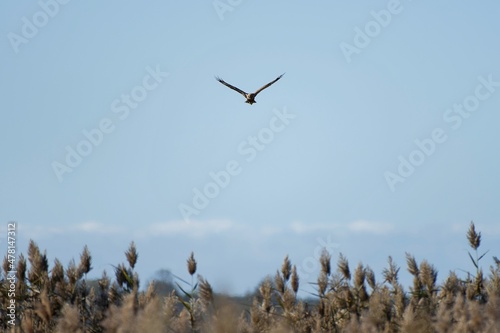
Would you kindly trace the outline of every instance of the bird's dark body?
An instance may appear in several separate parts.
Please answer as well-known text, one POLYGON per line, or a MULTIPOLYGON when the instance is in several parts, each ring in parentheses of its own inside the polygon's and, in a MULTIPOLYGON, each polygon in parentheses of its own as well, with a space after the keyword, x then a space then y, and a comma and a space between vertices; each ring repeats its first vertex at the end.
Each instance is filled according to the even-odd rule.
POLYGON ((232 85, 225 82, 225 81, 218 77, 216 77, 216 80, 228 87, 238 92, 243 95, 246 99, 245 103, 247 103, 251 105, 257 102, 255 100, 256 95, 273 84, 281 78, 284 74, 282 74, 277 78, 269 83, 258 89, 256 92, 252 93, 247 93, 240 89, 232 85))

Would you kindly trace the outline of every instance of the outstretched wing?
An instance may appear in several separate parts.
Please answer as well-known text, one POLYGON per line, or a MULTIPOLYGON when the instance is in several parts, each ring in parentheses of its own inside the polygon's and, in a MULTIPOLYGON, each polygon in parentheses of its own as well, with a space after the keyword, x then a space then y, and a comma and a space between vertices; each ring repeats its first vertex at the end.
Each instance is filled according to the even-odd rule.
POLYGON ((277 78, 271 82, 258 89, 254 94, 255 94, 255 96, 263 90, 267 88, 273 84, 281 78, 285 73, 284 73, 277 78))
POLYGON ((240 89, 236 87, 225 82, 225 81, 218 77, 215 77, 217 81, 218 81, 224 85, 238 92, 244 96, 246 97, 247 93, 240 89))

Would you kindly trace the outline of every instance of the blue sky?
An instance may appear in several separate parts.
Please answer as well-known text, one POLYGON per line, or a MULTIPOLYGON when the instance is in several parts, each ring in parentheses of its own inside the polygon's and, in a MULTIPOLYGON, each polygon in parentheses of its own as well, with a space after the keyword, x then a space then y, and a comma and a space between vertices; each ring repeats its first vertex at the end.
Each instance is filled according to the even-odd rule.
MULTIPOLYGON (((53 261, 56 257, 65 263, 77 258, 86 243, 93 256, 95 277, 123 260, 128 244, 135 240, 140 254, 137 270, 144 282, 160 269, 168 269, 178 276, 187 276, 186 259, 193 250, 201 273, 218 289, 238 294, 253 289, 265 275, 274 273, 287 253, 302 274, 302 290, 313 290, 306 283, 316 280, 318 251, 325 245, 335 260, 341 251, 354 267, 360 261, 373 267, 379 279, 389 254, 403 267, 405 251, 436 265, 441 279, 451 270, 473 270, 467 255, 466 229, 472 219, 483 234, 483 250, 500 255, 500 189, 498 143, 500 139, 500 49, 498 42, 500 5, 492 1, 479 5, 468 2, 397 1, 296 3, 278 1, 132 2, 88 2, 45 0, 29 3, 7 2, 0 4, 2 114, 0 150, 0 214, 2 243, 8 221, 18 221, 18 250, 25 253, 29 239, 34 239, 53 261), (242 96, 216 82, 214 75, 245 90, 253 90, 286 72, 283 78, 258 96, 256 105, 245 104, 242 96), (210 196, 195 208, 197 190, 210 196), (194 209, 187 220, 179 208, 184 205, 194 209), (217 185, 210 173, 221 176, 217 185)), ((407 271, 401 269, 401 278, 409 279, 407 271)), ((488 254, 484 269, 493 262, 488 254)))

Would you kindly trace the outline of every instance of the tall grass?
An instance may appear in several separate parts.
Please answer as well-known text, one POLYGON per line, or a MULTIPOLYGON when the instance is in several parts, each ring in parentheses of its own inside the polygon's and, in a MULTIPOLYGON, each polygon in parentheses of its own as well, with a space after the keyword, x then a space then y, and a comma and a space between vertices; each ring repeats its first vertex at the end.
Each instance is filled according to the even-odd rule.
POLYGON ((155 292, 155 283, 151 282, 144 291, 139 291, 140 281, 134 268, 139 256, 133 241, 125 254, 127 264, 121 263, 114 267, 114 280, 104 272, 98 281, 87 281, 87 274, 92 268, 92 257, 88 248, 84 247, 77 265, 73 260, 65 269, 57 258, 50 270, 46 254, 41 252, 35 241, 30 241, 27 259, 21 254, 17 262, 16 302, 17 309, 15 326, 9 325, 6 313, 8 303, 7 258, 3 260, 3 273, 0 279, 0 330, 7 332, 197 332, 267 332, 271 333, 292 332, 476 332, 500 332, 500 260, 493 256, 493 263, 485 274, 482 266, 486 253, 480 253, 481 236, 472 221, 466 236, 472 251, 467 254, 476 270, 462 278, 452 271, 441 285, 437 285, 437 269, 426 260, 418 262, 413 255, 406 253, 406 268, 413 278, 412 286, 406 291, 399 281, 400 268, 390 256, 379 282, 371 268, 360 263, 353 270, 345 256, 341 254, 336 262, 336 269, 332 269, 331 255, 326 251, 322 252, 320 259, 321 270, 314 285, 316 290, 313 300, 302 300, 297 297, 300 283, 296 268, 287 256, 273 277, 269 276, 263 280, 251 302, 244 304, 231 297, 214 293, 210 283, 200 275, 196 275, 197 263, 193 253, 187 258, 187 271, 190 281, 175 276, 177 288, 164 297, 155 292))

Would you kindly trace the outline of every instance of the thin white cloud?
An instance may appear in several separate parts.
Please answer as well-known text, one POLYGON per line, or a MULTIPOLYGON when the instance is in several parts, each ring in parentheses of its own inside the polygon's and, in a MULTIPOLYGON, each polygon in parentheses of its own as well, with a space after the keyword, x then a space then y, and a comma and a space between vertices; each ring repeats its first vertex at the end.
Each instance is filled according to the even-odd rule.
POLYGON ((302 222, 298 221, 297 221, 290 223, 290 230, 297 234, 313 233, 311 232, 325 231, 340 230, 340 225, 336 223, 326 223, 306 224, 302 222))
POLYGON ((258 239, 278 236, 283 233, 292 233, 298 235, 325 233, 345 234, 350 232, 383 235, 394 231, 394 226, 389 223, 360 220, 347 223, 306 223, 299 221, 292 222, 286 226, 272 225, 256 228, 236 223, 229 219, 214 219, 210 220, 194 220, 187 223, 182 220, 176 220, 154 223, 145 226, 141 225, 140 229, 128 228, 121 226, 90 220, 81 223, 60 227, 30 227, 24 228, 24 234, 33 239, 44 237, 67 235, 78 233, 98 235, 122 235, 128 232, 145 238, 170 235, 200 238, 209 237, 214 235, 227 234, 236 237, 241 237, 245 238, 254 237, 258 239))
POLYGON ((364 233, 369 233, 379 235, 390 233, 394 230, 394 226, 392 224, 384 222, 380 222, 363 220, 359 220, 348 223, 348 229, 353 232, 364 233))
POLYGON ((39 239, 50 236, 64 234, 65 231, 64 228, 58 227, 33 226, 27 226, 23 224, 18 224, 19 229, 22 235, 29 239, 39 239))
POLYGON ((117 234, 121 233, 125 231, 123 227, 121 227, 113 225, 109 225, 101 223, 94 221, 87 221, 76 225, 73 229, 77 231, 81 231, 89 233, 108 234, 117 234))
POLYGON ((151 235, 176 235, 180 234, 197 237, 203 237, 212 234, 217 234, 231 230, 235 226, 233 222, 229 220, 221 219, 223 220, 193 220, 188 223, 182 220, 170 221, 151 224, 147 229, 147 233, 151 235))
POLYGON ((86 221, 81 223, 67 226, 54 226, 50 227, 44 226, 26 226, 23 224, 19 225, 20 229, 25 236, 30 239, 37 239, 49 237, 79 233, 104 234, 121 234, 126 230, 121 227, 97 222, 95 221, 86 221))
POLYGON ((271 236, 279 234, 283 232, 283 228, 275 226, 267 226, 260 228, 260 234, 262 234, 264 236, 271 236))

